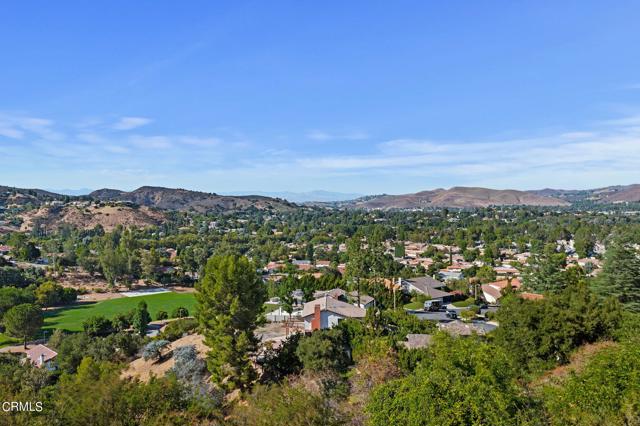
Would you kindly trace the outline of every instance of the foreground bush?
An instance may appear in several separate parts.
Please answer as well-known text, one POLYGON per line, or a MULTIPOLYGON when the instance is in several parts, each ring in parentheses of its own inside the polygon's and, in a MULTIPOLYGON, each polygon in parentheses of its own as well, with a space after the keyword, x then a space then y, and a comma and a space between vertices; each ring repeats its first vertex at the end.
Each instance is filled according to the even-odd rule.
POLYGON ((186 319, 181 319, 170 322, 164 329, 161 334, 162 338, 170 341, 174 341, 184 336, 184 335, 192 333, 197 327, 198 323, 196 319, 188 318, 184 318, 186 319))

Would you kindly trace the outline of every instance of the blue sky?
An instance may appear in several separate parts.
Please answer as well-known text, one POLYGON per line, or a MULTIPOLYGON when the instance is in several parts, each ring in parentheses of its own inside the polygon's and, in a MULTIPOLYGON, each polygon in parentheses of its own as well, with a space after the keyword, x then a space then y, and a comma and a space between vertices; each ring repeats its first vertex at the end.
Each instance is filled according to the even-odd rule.
POLYGON ((160 185, 218 192, 323 190, 368 193, 401 193, 458 185, 526 189, 548 187, 581 188, 640 182, 640 32, 637 21, 639 2, 520 2, 330 1, 216 2, 204 1, 4 2, 0 22, 0 184, 24 187, 133 189, 142 185, 160 185))

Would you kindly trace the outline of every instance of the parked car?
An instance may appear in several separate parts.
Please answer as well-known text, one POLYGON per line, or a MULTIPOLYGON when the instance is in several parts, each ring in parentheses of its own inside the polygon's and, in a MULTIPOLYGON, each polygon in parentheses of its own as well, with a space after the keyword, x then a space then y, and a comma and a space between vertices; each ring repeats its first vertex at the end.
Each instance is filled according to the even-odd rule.
POLYGON ((426 311, 433 312, 437 312, 443 309, 445 307, 444 306, 440 300, 429 300, 424 302, 424 310, 426 311))
POLYGON ((456 319, 458 318, 458 314, 457 311, 453 310, 448 310, 446 313, 446 317, 452 319, 456 319))

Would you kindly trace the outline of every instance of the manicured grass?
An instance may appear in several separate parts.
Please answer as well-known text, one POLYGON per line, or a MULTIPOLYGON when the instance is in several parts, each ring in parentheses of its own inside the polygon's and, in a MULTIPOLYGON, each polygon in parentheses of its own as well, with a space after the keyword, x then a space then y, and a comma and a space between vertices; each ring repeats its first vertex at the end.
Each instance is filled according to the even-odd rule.
POLYGON ((415 302, 411 302, 407 304, 404 305, 405 310, 406 309, 413 310, 422 310, 424 307, 424 302, 421 302, 417 301, 415 302))
POLYGON ((0 347, 17 344, 21 342, 17 339, 12 338, 8 336, 3 333, 0 333, 0 347))
POLYGON ((147 307, 152 319, 156 320, 156 313, 160 310, 165 310, 170 316, 173 309, 181 306, 187 308, 191 316, 195 313, 196 303, 194 293, 178 293, 170 292, 160 294, 144 296, 119 298, 95 303, 77 304, 52 311, 46 311, 44 329, 61 329, 69 331, 81 331, 83 322, 88 318, 93 316, 100 315, 110 319, 119 314, 128 312, 136 307, 143 300, 147 303, 147 307))
POLYGON ((475 299, 473 298, 468 298, 465 300, 461 301, 453 302, 453 305, 457 307, 468 307, 474 304, 475 303, 475 299))

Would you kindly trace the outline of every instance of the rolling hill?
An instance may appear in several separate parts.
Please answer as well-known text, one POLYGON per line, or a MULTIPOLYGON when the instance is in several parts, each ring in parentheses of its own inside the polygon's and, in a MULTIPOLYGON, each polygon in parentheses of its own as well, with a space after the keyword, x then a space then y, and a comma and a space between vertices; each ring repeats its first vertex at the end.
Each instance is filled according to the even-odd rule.
POLYGON ((414 209, 443 207, 462 208, 515 205, 542 206, 569 206, 570 202, 557 198, 523 191, 511 190, 501 190, 473 187, 454 187, 449 189, 438 189, 418 192, 413 194, 393 195, 383 195, 358 199, 346 203, 342 203, 342 207, 370 209, 414 209))
POLYGON ((149 207, 101 205, 94 205, 84 207, 71 205, 59 206, 43 206, 26 212, 21 215, 23 221, 20 228, 21 231, 31 231, 35 225, 49 229, 55 229, 62 224, 67 224, 80 229, 93 229, 99 224, 107 231, 112 231, 117 225, 142 228, 161 224, 167 219, 164 212, 149 207))
POLYGON ((296 205, 284 200, 262 196, 225 196, 212 193, 160 187, 144 186, 130 192, 126 192, 112 189, 101 189, 88 194, 91 198, 103 201, 115 201, 128 202, 142 206, 156 208, 164 210, 206 212, 227 212, 251 209, 285 211, 294 209, 296 205))
POLYGON ((634 184, 630 185, 618 185, 594 189, 576 190, 550 189, 548 188, 543 190, 529 191, 536 194, 553 197, 573 203, 578 202, 593 202, 601 204, 612 203, 635 202, 640 202, 640 184, 634 184))

